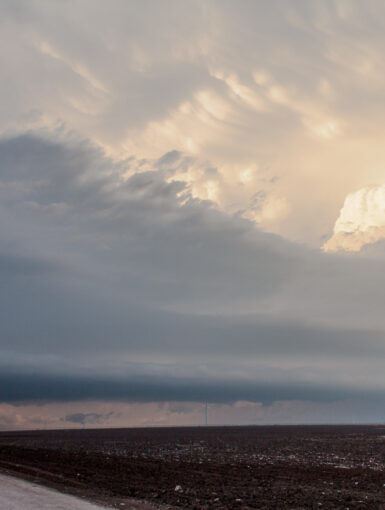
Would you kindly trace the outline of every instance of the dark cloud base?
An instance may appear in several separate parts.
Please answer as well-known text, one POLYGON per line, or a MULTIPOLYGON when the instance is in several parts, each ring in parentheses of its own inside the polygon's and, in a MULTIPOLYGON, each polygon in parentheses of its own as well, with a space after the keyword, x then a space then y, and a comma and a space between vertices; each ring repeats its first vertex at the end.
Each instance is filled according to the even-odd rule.
POLYGON ((260 402, 267 405, 275 401, 294 400, 326 402, 331 402, 349 399, 381 400, 382 395, 381 391, 373 390, 353 389, 349 387, 336 386, 299 382, 269 383, 223 379, 213 380, 150 377, 145 379, 141 377, 122 379, 112 379, 73 377, 46 375, 29 375, 1 374, 0 379, 0 401, 16 404, 30 402, 60 402, 84 400, 117 400, 133 402, 193 401, 206 401, 218 403, 230 403, 241 400, 256 402, 260 402))
POLYGON ((114 163, 93 145, 64 137, 49 139, 28 134, 0 141, 0 380, 0 402, 28 402, 93 400, 234 402, 240 399, 268 403, 280 400, 333 401, 351 398, 382 399, 381 391, 357 390, 356 369, 361 366, 360 380, 368 387, 376 388, 376 363, 384 357, 383 328, 384 285, 382 260, 327 256, 258 230, 253 223, 217 211, 213 205, 193 198, 187 184, 168 180, 181 162, 182 171, 187 163, 178 153, 170 153, 154 163, 154 170, 143 172, 135 161, 114 163), (348 387, 337 381, 353 381, 348 387), (121 178, 129 168, 131 177, 121 178), (135 364, 128 360, 147 360, 135 364))

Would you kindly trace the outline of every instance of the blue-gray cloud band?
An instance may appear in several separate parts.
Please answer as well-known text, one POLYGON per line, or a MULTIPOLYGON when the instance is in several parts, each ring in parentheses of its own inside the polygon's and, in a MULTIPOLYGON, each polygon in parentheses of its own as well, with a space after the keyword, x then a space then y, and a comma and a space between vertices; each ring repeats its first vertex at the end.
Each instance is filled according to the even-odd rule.
POLYGON ((328 400, 378 394, 369 388, 384 387, 378 368, 385 353, 383 338, 385 329, 382 307, 385 291, 381 246, 374 257, 369 253, 359 257, 324 255, 257 230, 253 223, 218 212, 210 203, 193 199, 186 184, 170 180, 180 161, 184 172, 189 162, 178 153, 170 153, 153 163, 154 171, 141 172, 141 165, 134 159, 119 163, 113 162, 91 144, 64 137, 50 138, 29 134, 0 141, 0 328, 1 376, 0 401, 95 399, 164 400, 193 400, 232 401, 237 399, 266 401, 290 399, 328 400), (127 171, 131 177, 121 179, 127 171))
POLYGON ((230 403, 241 400, 259 402, 269 404, 275 401, 292 400, 331 402, 348 399, 367 400, 377 400, 382 398, 383 392, 375 389, 352 388, 348 386, 336 387, 332 385, 307 382, 262 382, 234 380, 225 377, 217 380, 162 376, 162 377, 151 376, 120 379, 73 376, 63 376, 32 374, 8 374, 3 372, 0 376, 0 401, 16 404, 31 402, 55 402, 87 400, 98 400, 142 402, 186 401, 222 403, 230 403))

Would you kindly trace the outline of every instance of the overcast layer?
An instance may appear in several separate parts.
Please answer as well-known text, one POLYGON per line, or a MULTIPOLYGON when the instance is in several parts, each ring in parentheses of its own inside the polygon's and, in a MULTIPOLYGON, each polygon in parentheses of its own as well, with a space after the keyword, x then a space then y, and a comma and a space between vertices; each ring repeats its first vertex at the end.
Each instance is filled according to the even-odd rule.
POLYGON ((385 356, 384 187, 383 110, 385 103, 382 63, 385 47, 383 2, 327 1, 262 2, 192 1, 71 1, 59 3, 39 0, 1 2, 0 28, 5 42, 0 49, 0 280, 0 427, 36 426, 34 405, 50 409, 45 419, 51 426, 122 424, 117 408, 133 405, 143 413, 136 424, 200 422, 199 402, 209 401, 217 413, 217 422, 289 422, 302 421, 350 421, 353 412, 361 421, 380 420, 376 408, 385 389, 383 366, 385 356), (337 403, 345 410, 335 417, 337 403))

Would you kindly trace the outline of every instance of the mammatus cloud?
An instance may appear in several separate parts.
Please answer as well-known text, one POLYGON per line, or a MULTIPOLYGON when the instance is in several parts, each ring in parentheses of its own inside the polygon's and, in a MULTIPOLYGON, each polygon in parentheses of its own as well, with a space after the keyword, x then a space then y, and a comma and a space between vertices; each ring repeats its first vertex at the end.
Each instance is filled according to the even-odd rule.
MULTIPOLYGON (((65 419, 93 420, 115 413, 103 423, 117 423, 116 405, 141 406, 144 425, 155 413, 159 422, 188 419, 180 407, 188 401, 205 399, 224 410, 248 399, 246 415, 255 411, 263 422, 266 408, 290 408, 293 414, 297 405, 334 406, 333 400, 379 402, 384 388, 385 285, 383 244, 371 242, 384 236, 383 187, 373 188, 372 182, 384 182, 384 91, 385 5, 379 1, 323 1, 269 2, 214 0, 114 1, 112 5, 101 0, 55 2, 19 0, 1 2, 0 93, 0 394, 15 416, 15 425, 39 423, 39 413, 18 414, 15 408, 45 403, 44 408, 60 405, 60 423, 70 425, 65 419), (174 412, 164 410, 162 402, 173 402, 174 412), (350 253, 369 241, 373 244, 357 253, 350 253), (99 402, 84 410, 81 406, 92 399, 99 402), (346 201, 330 236, 345 197, 346 201)), ((52 413, 45 416, 49 423, 59 423, 52 413)))
POLYGON ((326 251, 337 251, 341 250, 352 251, 359 251, 364 245, 374 243, 385 238, 385 186, 378 187, 366 187, 349 194, 346 198, 334 227, 333 236, 324 244, 323 249, 326 251))
MULTIPOLYGON (((190 1, 165 0, 160 7, 154 0, 150 8, 141 1, 116 0, 113 7, 100 0, 83 0, 76 8, 69 2, 51 4, 42 0, 2 1, 0 21, 4 44, 0 52, 2 75, 0 82, 1 105, 0 132, 6 136, 23 133, 26 129, 51 131, 57 129, 72 130, 101 147, 115 160, 129 159, 134 153, 138 161, 154 161, 175 150, 197 162, 175 176, 190 186, 194 197, 212 200, 224 212, 242 215, 257 223, 258 228, 319 248, 325 236, 329 237, 343 199, 350 190, 362 188, 373 182, 383 182, 385 158, 383 149, 384 83, 382 68, 385 43, 384 31, 377 21, 384 18, 384 5, 378 0, 365 7, 357 0, 323 2, 298 0, 293 4, 271 0, 268 6, 249 0, 237 3, 222 0, 190 1)), ((63 206, 60 202, 49 206, 58 211, 63 206)))

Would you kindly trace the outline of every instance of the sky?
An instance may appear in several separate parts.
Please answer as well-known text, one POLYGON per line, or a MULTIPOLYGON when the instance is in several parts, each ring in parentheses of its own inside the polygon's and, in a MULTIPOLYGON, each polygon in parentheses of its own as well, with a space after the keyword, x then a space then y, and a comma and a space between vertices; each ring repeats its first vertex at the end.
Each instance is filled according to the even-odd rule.
POLYGON ((385 76, 385 4, 379 0, 304 0, 257 2, 250 0, 110 0, 1 0, 0 96, 0 429, 204 424, 206 400, 211 424, 384 422, 385 300, 385 76))

